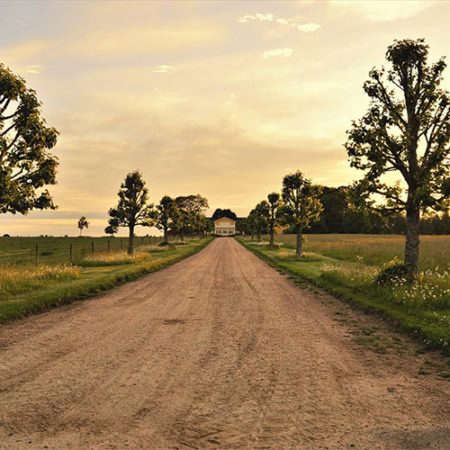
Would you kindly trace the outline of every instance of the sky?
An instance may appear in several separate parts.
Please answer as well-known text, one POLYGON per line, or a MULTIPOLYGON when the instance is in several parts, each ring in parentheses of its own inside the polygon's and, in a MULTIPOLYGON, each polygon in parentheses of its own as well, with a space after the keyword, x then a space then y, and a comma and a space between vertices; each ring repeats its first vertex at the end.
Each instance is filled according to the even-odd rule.
MULTIPOLYGON (((0 61, 27 81, 27 86, 36 90, 47 124, 60 130, 60 137, 52 153, 59 157, 58 185, 48 187, 59 207, 57 211, 34 211, 25 216, 6 214, 0 215, 0 234, 23 235, 77 235, 77 220, 82 214, 90 220, 89 236, 103 236, 109 209, 117 204, 117 191, 128 172, 140 170, 147 184, 151 202, 156 203, 165 195, 175 196, 199 193, 210 201, 209 215, 217 208, 231 209, 239 216, 244 216, 271 191, 280 191, 283 175, 300 170, 315 183, 330 186, 346 185, 361 177, 362 173, 350 168, 345 150, 346 130, 366 112, 369 102, 362 89, 371 68, 384 65, 386 49, 395 39, 424 38, 429 46, 431 62, 450 54, 450 1, 366 1, 322 0, 294 1, 104 1, 4 1, 0 2, 0 61)), ((137 229, 138 234, 156 233, 155 229, 137 229)), ((448 68, 445 87, 450 88, 450 72, 448 68)))

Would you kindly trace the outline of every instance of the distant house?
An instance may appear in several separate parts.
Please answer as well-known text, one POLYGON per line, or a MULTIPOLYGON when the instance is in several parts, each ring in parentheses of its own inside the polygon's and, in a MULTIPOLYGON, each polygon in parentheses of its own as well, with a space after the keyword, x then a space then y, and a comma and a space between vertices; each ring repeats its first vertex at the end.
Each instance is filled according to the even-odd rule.
POLYGON ((221 218, 214 221, 214 231, 215 235, 220 236, 231 236, 235 234, 236 232, 236 221, 230 218, 226 217, 221 218))

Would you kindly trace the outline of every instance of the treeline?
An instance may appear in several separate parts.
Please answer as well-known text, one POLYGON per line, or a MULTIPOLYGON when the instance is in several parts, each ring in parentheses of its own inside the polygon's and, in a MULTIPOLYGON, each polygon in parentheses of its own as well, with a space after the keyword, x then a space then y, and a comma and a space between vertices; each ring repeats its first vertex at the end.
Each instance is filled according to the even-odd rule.
POLYGON ((117 233, 120 226, 128 228, 129 238, 128 253, 133 255, 134 247, 134 235, 136 226, 150 227, 154 226, 164 233, 163 245, 168 245, 168 238, 170 230, 179 235, 183 242, 185 235, 194 233, 201 234, 211 230, 212 225, 203 212, 209 207, 208 200, 199 194, 175 197, 164 196, 157 205, 148 203, 148 190, 140 172, 136 171, 127 175, 118 192, 119 200, 117 206, 109 210, 109 220, 105 232, 110 235, 117 233))
MULTIPOLYGON (((321 234, 332 233, 357 234, 406 234, 406 215, 401 212, 385 214, 372 210, 369 205, 354 200, 356 194, 350 186, 343 186, 338 188, 322 187, 322 192, 319 198, 323 208, 318 222, 312 223, 308 232, 321 234)), ((430 213, 421 217, 419 228, 420 234, 435 235, 450 234, 450 217, 448 213, 440 214, 430 213)), ((291 228, 285 232, 295 232, 291 228)))

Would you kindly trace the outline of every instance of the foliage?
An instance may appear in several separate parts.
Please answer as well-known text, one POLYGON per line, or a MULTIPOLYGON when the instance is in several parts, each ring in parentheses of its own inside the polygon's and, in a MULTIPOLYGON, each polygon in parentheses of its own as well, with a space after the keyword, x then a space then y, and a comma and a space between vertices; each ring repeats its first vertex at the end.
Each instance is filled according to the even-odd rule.
POLYGON ((175 199, 175 203, 177 208, 177 213, 174 222, 174 226, 180 234, 182 241, 186 232, 202 231, 209 226, 204 219, 205 218, 204 211, 209 207, 207 199, 198 194, 196 195, 180 196, 175 199))
POLYGON ((109 225, 112 229, 117 231, 118 227, 129 227, 129 242, 128 251, 130 255, 133 254, 134 232, 136 226, 145 226, 149 227, 154 224, 155 212, 152 204, 147 204, 148 198, 148 190, 145 186, 145 182, 138 170, 127 175, 118 193, 119 199, 117 207, 109 210, 110 219, 109 220, 109 225))
POLYGON ((319 220, 320 214, 322 210, 322 205, 319 199, 321 188, 311 184, 310 180, 306 179, 300 171, 284 176, 283 181, 282 194, 283 204, 278 211, 278 216, 282 225, 291 225, 295 227, 297 238, 297 256, 302 256, 302 236, 304 229, 308 228, 312 222, 319 220))
POLYGON ((411 271, 410 267, 404 264, 395 264, 387 267, 380 272, 377 276, 375 280, 376 284, 381 285, 386 285, 398 283, 404 280, 410 280, 411 271))
POLYGON ((20 213, 24 214, 33 209, 56 209, 48 189, 38 192, 43 186, 56 184, 56 178, 57 158, 48 152, 56 145, 58 133, 56 129, 47 127, 45 121, 41 116, 41 104, 38 100, 35 91, 26 87, 26 81, 13 73, 0 62, 0 213, 20 213))
POLYGON ((213 214, 211 220, 214 221, 224 217, 237 221, 237 217, 235 213, 229 209, 216 209, 213 214))
POLYGON ((168 231, 174 224, 177 218, 177 210, 175 200, 170 197, 166 195, 161 199, 159 204, 156 207, 156 220, 155 225, 159 230, 163 230, 164 234, 164 242, 168 245, 168 231))
POLYGON ((85 216, 81 216, 79 220, 78 221, 77 226, 80 231, 80 237, 82 233, 82 231, 85 227, 87 229, 89 226, 89 222, 85 216))
POLYGON ((387 200, 383 206, 377 206, 372 202, 372 207, 389 211, 406 211, 406 228, 405 261, 414 271, 418 271, 419 240, 418 236, 420 212, 429 209, 443 211, 449 208, 450 188, 450 167, 448 161, 450 150, 450 94, 441 88, 442 76, 446 66, 443 58, 433 64, 428 64, 428 48, 423 39, 413 40, 399 40, 387 48, 386 59, 392 65, 388 71, 373 69, 369 72, 370 79, 364 85, 364 90, 371 100, 369 110, 361 120, 352 123, 352 127, 348 132, 348 140, 345 145, 352 167, 365 171, 365 175, 357 186, 362 197, 370 198, 372 194, 379 194, 387 200), (400 173, 407 188, 405 197, 399 182, 392 185, 383 182, 383 176, 391 171, 400 173))

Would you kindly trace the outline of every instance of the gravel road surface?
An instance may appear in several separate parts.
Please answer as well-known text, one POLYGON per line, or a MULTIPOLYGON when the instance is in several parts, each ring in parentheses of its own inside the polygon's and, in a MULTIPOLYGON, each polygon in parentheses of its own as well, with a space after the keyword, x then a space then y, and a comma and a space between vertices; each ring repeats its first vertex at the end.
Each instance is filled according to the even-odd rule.
POLYGON ((300 289, 230 238, 221 238, 214 241, 200 253, 171 267, 115 289, 106 295, 0 327, 0 449, 158 449, 221 448, 327 449, 450 449, 450 381, 437 375, 446 363, 439 354, 417 352, 419 347, 407 337, 396 335, 381 320, 356 311, 323 293, 300 289))

